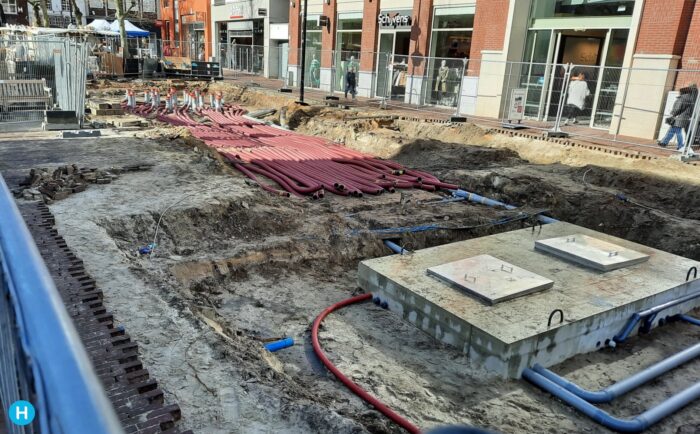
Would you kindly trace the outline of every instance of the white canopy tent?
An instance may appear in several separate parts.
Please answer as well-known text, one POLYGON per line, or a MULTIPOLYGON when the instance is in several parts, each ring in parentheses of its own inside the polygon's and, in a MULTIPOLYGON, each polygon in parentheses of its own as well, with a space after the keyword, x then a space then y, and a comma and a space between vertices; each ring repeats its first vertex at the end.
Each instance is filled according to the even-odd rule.
POLYGON ((103 19, 95 19, 90 23, 85 27, 87 27, 96 31, 110 31, 110 23, 107 21, 103 19))
MULTIPOLYGON (((130 37, 145 37, 149 36, 149 32, 145 30, 141 29, 133 24, 128 20, 124 20, 124 24, 127 36, 130 37)), ((115 32, 120 32, 118 19, 111 23, 109 30, 115 32)))

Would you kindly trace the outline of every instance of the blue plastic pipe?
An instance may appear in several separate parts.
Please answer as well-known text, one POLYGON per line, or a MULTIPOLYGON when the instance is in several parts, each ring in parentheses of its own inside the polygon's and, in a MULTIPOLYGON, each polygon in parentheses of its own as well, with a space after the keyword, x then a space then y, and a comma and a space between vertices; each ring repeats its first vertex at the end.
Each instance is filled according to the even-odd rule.
POLYGON ((700 326, 700 319, 695 318, 691 316, 683 314, 679 314, 681 315, 678 315, 678 318, 684 321, 695 325, 700 326))
POLYGON ((700 356, 700 343, 665 359, 635 374, 600 391, 590 391, 582 388, 576 384, 537 364, 533 366, 532 370, 570 392, 587 401, 593 403, 607 403, 618 397, 623 395, 660 376, 667 372, 700 356))
POLYGON ((22 349, 28 358, 24 367, 32 370, 36 395, 35 405, 41 431, 83 434, 103 433, 108 434, 123 433, 122 427, 86 352, 83 345, 45 264, 2 176, 0 176, 0 268, 0 277, 4 274, 15 310, 22 349))
POLYGON ((613 416, 551 381, 533 370, 528 368, 523 371, 522 376, 527 380, 572 406, 598 423, 612 430, 620 432, 634 433, 641 432, 668 416, 676 412, 700 397, 700 382, 694 384, 688 388, 662 402, 654 407, 631 419, 622 419, 613 416))
POLYGON ((640 321, 645 318, 646 327, 650 328, 653 320, 658 313, 664 310, 700 297, 700 291, 661 304, 637 313, 633 314, 630 319, 620 333, 613 338, 614 341, 620 343, 626 340, 640 321))
POLYGON ((287 348, 293 346, 294 342, 293 338, 290 337, 282 339, 264 344, 264 346, 268 351, 273 352, 287 348))
POLYGON ((384 240, 384 244, 395 253, 403 255, 410 252, 397 244, 389 240, 384 240))
MULTIPOLYGON (((493 207, 502 207, 508 210, 513 210, 518 208, 512 205, 506 204, 497 200, 489 198, 470 192, 459 189, 457 190, 451 190, 452 195, 456 197, 462 197, 472 202, 482 204, 493 207)), ((554 223, 558 222, 558 220, 542 215, 538 215, 537 217, 540 222, 544 224, 554 223)))

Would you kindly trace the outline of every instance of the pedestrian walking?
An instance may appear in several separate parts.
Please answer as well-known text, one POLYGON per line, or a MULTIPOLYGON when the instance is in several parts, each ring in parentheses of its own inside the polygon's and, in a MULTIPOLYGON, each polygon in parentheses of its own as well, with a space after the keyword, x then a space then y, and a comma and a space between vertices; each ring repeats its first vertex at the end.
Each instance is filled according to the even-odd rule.
POLYGON ((351 67, 347 71, 345 79, 345 98, 347 99, 349 92, 351 95, 353 100, 356 99, 356 76, 355 71, 353 67, 351 67))
POLYGON ((564 116, 565 118, 564 125, 568 125, 570 122, 574 124, 578 124, 578 118, 584 110, 586 98, 591 94, 586 81, 586 77, 584 72, 580 72, 576 75, 572 75, 568 88, 566 104, 564 108, 564 116))
POLYGON ((671 111, 671 115, 665 120, 669 127, 667 133, 657 144, 662 147, 667 147, 671 139, 676 135, 677 146, 677 150, 682 150, 684 146, 683 131, 688 136, 689 127, 698 94, 698 89, 695 83, 680 89, 680 94, 674 103, 671 111))

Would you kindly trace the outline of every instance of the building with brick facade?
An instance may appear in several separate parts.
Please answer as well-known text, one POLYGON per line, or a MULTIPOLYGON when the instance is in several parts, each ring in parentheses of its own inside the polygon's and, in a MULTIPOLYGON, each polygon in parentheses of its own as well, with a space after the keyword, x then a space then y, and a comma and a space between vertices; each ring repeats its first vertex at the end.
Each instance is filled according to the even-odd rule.
POLYGON ((175 56, 181 56, 190 57, 204 61, 210 59, 212 55, 211 14, 211 0, 160 0, 161 32, 164 54, 175 56))
MULTIPOLYGON (((662 130, 664 108, 675 95, 674 90, 700 79, 700 72, 675 70, 679 68, 700 69, 700 5, 695 0, 309 0, 306 45, 305 85, 309 87, 343 90, 343 76, 351 67, 358 72, 358 94, 370 97, 383 97, 415 104, 454 107, 462 114, 504 119, 514 91, 524 93, 524 116, 529 119, 550 121, 557 116, 567 75, 583 76, 590 90, 578 122, 590 127, 630 136, 653 138, 662 130)), ((289 74, 293 81, 299 75, 303 0, 291 0, 289 4, 290 34, 289 74)))
POLYGON ((8 25, 29 25, 29 6, 26 0, 1 0, 0 4, 2 4, 3 10, 8 25))

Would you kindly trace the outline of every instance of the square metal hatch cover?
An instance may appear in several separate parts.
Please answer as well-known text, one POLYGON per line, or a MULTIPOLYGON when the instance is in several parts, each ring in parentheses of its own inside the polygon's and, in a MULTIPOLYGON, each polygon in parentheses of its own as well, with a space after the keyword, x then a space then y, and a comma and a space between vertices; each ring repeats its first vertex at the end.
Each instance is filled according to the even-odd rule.
POLYGON ((602 271, 609 271, 637 264, 648 260, 648 255, 605 241, 582 234, 576 234, 567 236, 535 241, 535 249, 540 250, 570 261, 602 271))
POLYGON ((553 281, 489 255, 480 255, 427 268, 428 274, 436 277, 483 300, 491 305, 530 293, 547 289, 553 286, 553 281))

